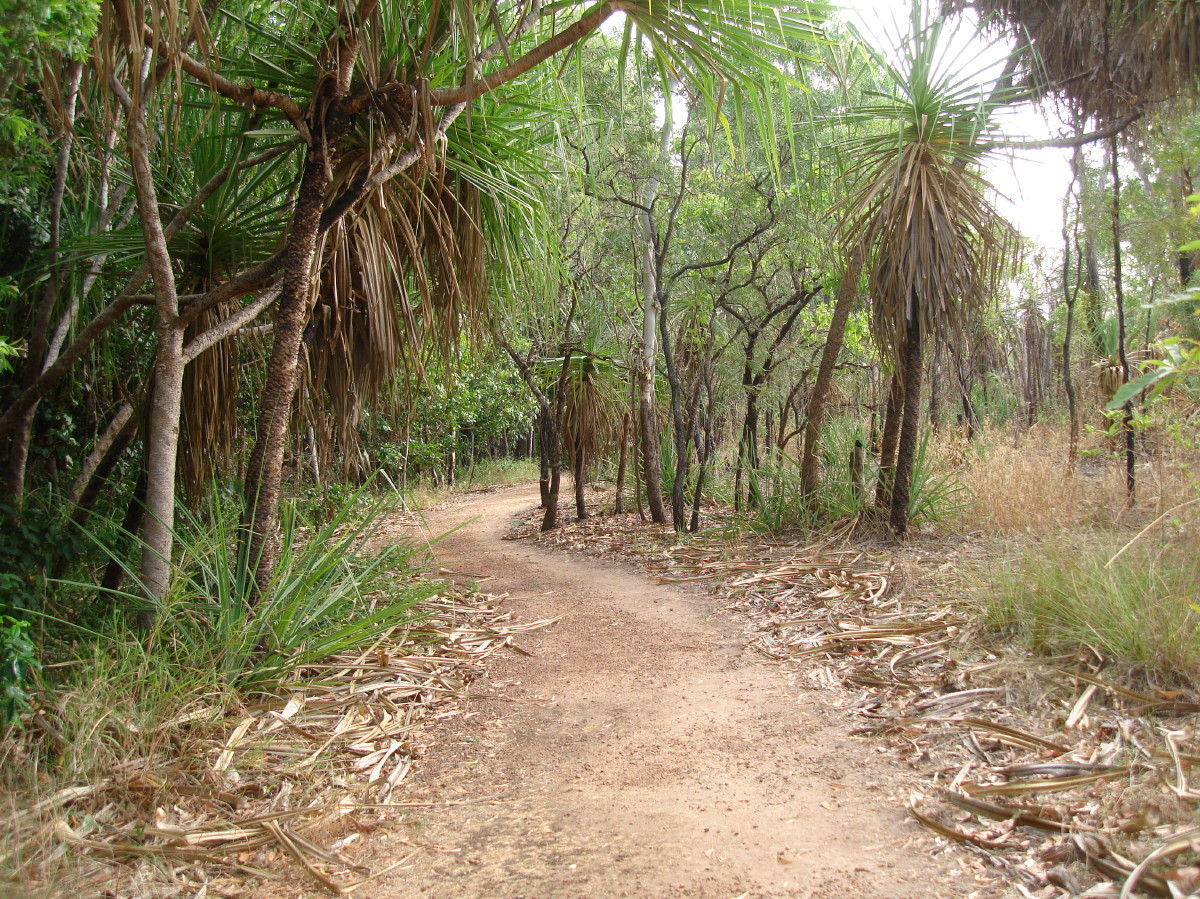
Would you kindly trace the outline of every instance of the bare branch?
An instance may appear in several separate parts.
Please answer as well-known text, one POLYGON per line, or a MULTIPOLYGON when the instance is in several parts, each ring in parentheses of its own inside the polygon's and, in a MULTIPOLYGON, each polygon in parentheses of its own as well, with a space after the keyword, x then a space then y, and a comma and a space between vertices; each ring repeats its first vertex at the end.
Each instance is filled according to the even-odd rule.
POLYGON ((279 296, 279 287, 263 292, 261 296, 225 319, 194 337, 183 346, 183 355, 185 362, 190 362, 207 349, 225 339, 253 320, 279 296))
POLYGON ((1117 136, 1132 124, 1145 116, 1145 109, 1138 108, 1121 117, 1106 127, 1092 132, 1042 140, 1025 141, 1019 140, 1009 140, 987 143, 986 149, 1018 149, 1073 148, 1117 136))
POLYGON ((433 105, 448 106, 469 102, 518 77, 556 54, 580 41, 618 11, 641 12, 640 8, 626 0, 607 0, 595 6, 581 18, 516 60, 482 79, 454 88, 435 89, 429 92, 430 101, 433 105))

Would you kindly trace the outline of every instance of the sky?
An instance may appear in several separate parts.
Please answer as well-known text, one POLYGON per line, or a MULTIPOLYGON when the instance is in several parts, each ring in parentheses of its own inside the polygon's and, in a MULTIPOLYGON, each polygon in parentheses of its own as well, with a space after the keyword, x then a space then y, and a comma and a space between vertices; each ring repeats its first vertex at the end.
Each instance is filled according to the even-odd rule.
MULTIPOLYGON (((997 207, 1020 232, 1039 244, 1051 248, 1061 246, 1062 202, 1071 179, 1069 150, 1049 149, 1009 151, 988 163, 986 176, 1001 195, 997 207)), ((910 4, 901 0, 838 0, 843 10, 840 17, 857 29, 864 39, 886 54, 899 37, 906 29, 910 4)), ((975 35, 973 18, 967 18, 958 30, 952 43, 954 58, 969 70, 986 71, 989 65, 998 74, 1011 45, 975 35)), ((1068 130, 1051 110, 1043 110, 1027 104, 1003 116, 1002 127, 1008 136, 1019 139, 1037 140, 1065 134, 1068 130)))

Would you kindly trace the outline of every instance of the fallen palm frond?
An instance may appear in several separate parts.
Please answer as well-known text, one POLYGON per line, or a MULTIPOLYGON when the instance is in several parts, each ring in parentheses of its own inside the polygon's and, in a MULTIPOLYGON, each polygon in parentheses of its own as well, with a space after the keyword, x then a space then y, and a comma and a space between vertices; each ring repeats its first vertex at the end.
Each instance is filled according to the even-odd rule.
POLYGON ((841 685, 852 690, 842 707, 866 720, 856 732, 884 740, 937 788, 919 788, 909 807, 914 820, 979 857, 982 870, 1001 870, 1030 894, 1051 884, 1114 881, 1093 885, 1090 896, 1136 895, 1186 896, 1200 888, 1200 838, 1190 829, 1200 810, 1193 769, 1200 764, 1200 739, 1196 728, 1200 698, 1180 689, 1138 689, 1100 672, 1105 662, 1094 653, 1046 659, 983 641, 983 618, 943 585, 955 567, 976 552, 971 546, 891 545, 753 537, 741 542, 701 537, 685 541, 630 516, 596 516, 537 538, 558 547, 637 561, 657 582, 710 587, 745 617, 748 648, 792 667, 795 677, 819 688, 841 685))
MULTIPOLYGON (((347 652, 307 666, 281 689, 240 710, 225 723, 188 710, 172 721, 172 744, 189 746, 176 757, 150 756, 129 759, 102 781, 68 786, 35 801, 9 794, 8 838, 0 846, 0 865, 14 874, 26 894, 62 892, 66 882, 95 886, 129 878, 131 868, 152 880, 161 874, 202 884, 216 877, 275 877, 278 859, 289 856, 323 889, 339 896, 380 875, 347 861, 338 851, 362 829, 373 829, 361 818, 389 810, 388 800, 424 749, 424 730, 433 720, 458 714, 458 703, 486 657, 510 644, 515 635, 549 622, 517 623, 498 609, 499 597, 443 591, 425 601, 421 631, 399 630, 385 634, 366 650, 347 652), (332 834, 352 829, 347 840, 329 842, 332 834)), ((7 758, 21 755, 18 743, 32 734, 11 732, 5 737, 7 758)))

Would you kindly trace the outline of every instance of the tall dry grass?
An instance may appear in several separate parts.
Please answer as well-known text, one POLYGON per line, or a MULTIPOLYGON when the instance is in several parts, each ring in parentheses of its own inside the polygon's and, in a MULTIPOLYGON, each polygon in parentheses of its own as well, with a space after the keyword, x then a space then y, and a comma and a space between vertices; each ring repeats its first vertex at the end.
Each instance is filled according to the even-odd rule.
POLYGON ((1137 490, 1132 502, 1126 492, 1123 459, 1103 433, 1085 431, 1075 468, 1068 471, 1066 426, 1038 425, 1028 430, 992 431, 969 445, 960 438, 946 437, 938 443, 938 465, 953 467, 974 497, 960 524, 986 544, 992 559, 968 575, 975 601, 982 603, 992 624, 1037 652, 1059 653, 1087 648, 1088 654, 1139 671, 1152 680, 1200 686, 1200 513, 1200 466, 1191 445, 1171 440, 1147 441, 1137 465, 1137 490))
POLYGON ((1196 467, 1188 452, 1158 440, 1152 452, 1139 454, 1136 494, 1132 503, 1127 496, 1122 459, 1103 434, 1085 433, 1073 471, 1067 467, 1068 433, 1065 425, 1038 424, 1031 428, 990 431, 971 443, 956 435, 944 436, 937 443, 938 468, 953 468, 974 498, 960 521, 964 529, 987 536, 1022 536, 1049 537, 1090 528, 1110 529, 1118 533, 1127 528, 1136 529, 1171 508, 1197 495, 1196 467))

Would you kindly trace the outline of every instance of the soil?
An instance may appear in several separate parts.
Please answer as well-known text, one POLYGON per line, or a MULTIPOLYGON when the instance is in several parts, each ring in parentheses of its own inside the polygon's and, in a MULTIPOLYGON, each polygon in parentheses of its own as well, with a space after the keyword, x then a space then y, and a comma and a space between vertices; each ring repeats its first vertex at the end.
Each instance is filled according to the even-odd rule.
POLYGON ((633 567, 571 555, 503 536, 538 502, 535 486, 474 495, 425 515, 433 534, 462 526, 435 544, 434 553, 446 576, 508 598, 504 605, 525 620, 559 618, 554 625, 525 634, 475 683, 464 714, 447 719, 400 800, 431 805, 371 834, 371 871, 412 854, 403 865, 354 892, 375 899, 419 897, 487 897, 491 899, 565 899, 571 897, 704 897, 736 899, 763 897, 945 897, 1002 895, 1003 890, 960 853, 930 855, 931 839, 903 810, 911 771, 882 745, 849 735, 854 723, 837 709, 841 691, 808 689, 789 669, 743 649, 742 624, 711 595, 653 583, 633 567))

